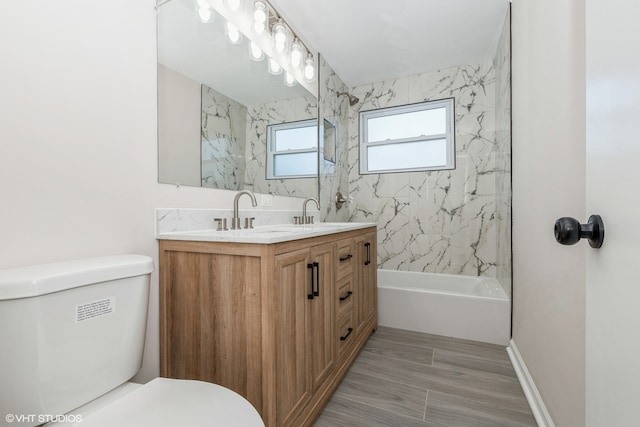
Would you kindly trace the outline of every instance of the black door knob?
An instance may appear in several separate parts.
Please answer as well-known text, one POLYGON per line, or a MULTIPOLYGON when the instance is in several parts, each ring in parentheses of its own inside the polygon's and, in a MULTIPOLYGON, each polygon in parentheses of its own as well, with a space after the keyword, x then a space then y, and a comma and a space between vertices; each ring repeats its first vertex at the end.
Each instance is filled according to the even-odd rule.
POLYGON ((555 222, 554 231, 555 238, 558 243, 565 245, 572 245, 576 243, 582 238, 587 238, 590 246, 593 248, 601 248, 604 238, 604 225, 602 219, 599 215, 591 215, 588 220, 587 224, 582 224, 577 220, 573 218, 567 217, 560 218, 555 222))

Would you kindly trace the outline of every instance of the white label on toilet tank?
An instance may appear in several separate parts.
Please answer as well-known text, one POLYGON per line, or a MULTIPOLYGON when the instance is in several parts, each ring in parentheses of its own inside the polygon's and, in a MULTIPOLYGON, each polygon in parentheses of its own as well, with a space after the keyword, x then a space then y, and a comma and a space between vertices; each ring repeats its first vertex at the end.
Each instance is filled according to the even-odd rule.
POLYGON ((78 305, 76 307, 76 322, 81 322, 93 318, 110 314, 115 311, 115 306, 116 298, 114 297, 104 299, 100 300, 78 305))

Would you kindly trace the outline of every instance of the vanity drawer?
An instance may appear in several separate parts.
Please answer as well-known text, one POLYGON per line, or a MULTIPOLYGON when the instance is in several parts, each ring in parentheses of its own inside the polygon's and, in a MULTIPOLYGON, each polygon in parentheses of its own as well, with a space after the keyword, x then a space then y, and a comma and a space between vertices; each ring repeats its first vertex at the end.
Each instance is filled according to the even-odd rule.
POLYGON ((336 279, 338 280, 344 277, 353 273, 354 257, 354 241, 351 237, 347 239, 342 239, 337 242, 337 258, 336 279))
POLYGON ((337 327, 337 333, 336 338, 338 342, 338 360, 342 359, 347 355, 348 355, 356 340, 356 328, 352 309, 338 318, 337 327))
POLYGON ((353 279, 353 275, 349 275, 337 281, 336 286, 337 291, 336 292, 335 297, 337 301, 337 316, 339 317, 343 315, 348 311, 353 311, 353 302, 356 297, 354 287, 353 279))

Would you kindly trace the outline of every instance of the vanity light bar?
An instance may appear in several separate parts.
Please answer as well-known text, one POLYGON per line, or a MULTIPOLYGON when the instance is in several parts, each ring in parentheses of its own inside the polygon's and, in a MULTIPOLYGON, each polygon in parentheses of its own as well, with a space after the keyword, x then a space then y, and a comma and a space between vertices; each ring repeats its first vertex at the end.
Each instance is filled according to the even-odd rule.
POLYGON ((304 44, 298 36, 278 13, 268 0, 192 0, 199 20, 204 23, 208 23, 212 21, 216 13, 225 19, 225 36, 230 43, 236 44, 241 42, 244 34, 250 44, 248 53, 253 61, 260 61, 268 57, 268 71, 273 74, 280 74, 285 70, 285 84, 291 86, 296 84, 296 80, 312 93, 314 93, 313 82, 316 76, 314 55, 304 44))
POLYGON ((267 0, 255 0, 253 13, 254 21, 253 27, 255 28, 264 22, 268 22, 269 31, 273 39, 274 47, 277 52, 282 53, 287 52, 291 65, 295 68, 303 67, 303 76, 308 82, 312 82, 315 77, 315 65, 313 56, 297 35, 267 0))

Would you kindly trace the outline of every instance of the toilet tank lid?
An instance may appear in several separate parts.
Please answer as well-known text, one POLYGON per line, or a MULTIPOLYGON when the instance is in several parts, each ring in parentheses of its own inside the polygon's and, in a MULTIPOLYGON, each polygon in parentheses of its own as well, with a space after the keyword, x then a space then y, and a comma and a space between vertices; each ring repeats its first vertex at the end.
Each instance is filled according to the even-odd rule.
POLYGON ((0 300, 7 300, 32 297, 97 283, 108 281, 149 274, 153 271, 153 259, 143 255, 120 255, 90 258, 0 270, 0 300))

